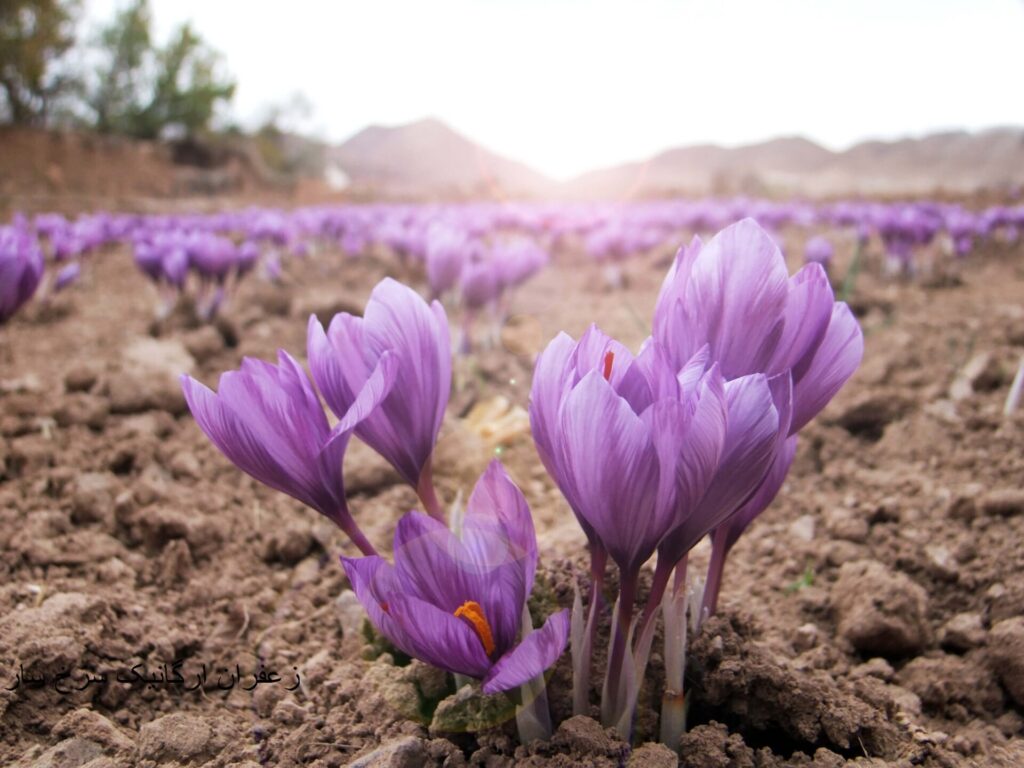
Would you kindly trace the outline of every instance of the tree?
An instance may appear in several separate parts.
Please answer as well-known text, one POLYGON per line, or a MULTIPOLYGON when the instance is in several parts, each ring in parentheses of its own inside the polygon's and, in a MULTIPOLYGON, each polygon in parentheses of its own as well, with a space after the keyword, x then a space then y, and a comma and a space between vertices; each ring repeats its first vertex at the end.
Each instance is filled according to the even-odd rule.
POLYGON ((70 74, 57 72, 54 64, 75 45, 75 24, 79 7, 79 0, 0 0, 0 88, 3 96, 2 111, 9 120, 17 124, 45 122, 52 101, 73 83, 74 79, 70 74))
POLYGON ((206 45, 188 23, 179 27, 164 48, 154 48, 151 32, 151 15, 147 0, 137 0, 134 4, 119 13, 111 27, 101 32, 100 45, 105 61, 99 70, 99 80, 89 100, 95 116, 95 126, 99 131, 123 133, 142 138, 156 138, 169 129, 176 129, 190 136, 208 127, 219 103, 228 101, 234 96, 235 82, 219 73, 220 56, 206 45))

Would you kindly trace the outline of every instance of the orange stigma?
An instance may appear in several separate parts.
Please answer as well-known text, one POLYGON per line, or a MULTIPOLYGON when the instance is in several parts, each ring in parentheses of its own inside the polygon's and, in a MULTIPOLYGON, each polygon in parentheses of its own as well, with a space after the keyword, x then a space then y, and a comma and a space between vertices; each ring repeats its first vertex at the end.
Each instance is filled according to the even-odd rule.
POLYGON ((610 380, 614 358, 614 352, 608 351, 604 358, 604 364, 603 375, 607 382, 610 380))
POLYGON ((484 614, 481 606, 476 601, 465 601, 454 613, 455 617, 464 619, 470 623, 478 636, 487 655, 492 655, 496 649, 491 628, 484 614))

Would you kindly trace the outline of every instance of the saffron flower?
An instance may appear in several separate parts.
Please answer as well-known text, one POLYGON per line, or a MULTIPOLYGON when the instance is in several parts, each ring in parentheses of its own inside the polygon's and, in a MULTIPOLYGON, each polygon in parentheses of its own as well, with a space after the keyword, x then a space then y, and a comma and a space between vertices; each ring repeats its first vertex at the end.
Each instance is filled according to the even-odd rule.
POLYGON ((43 255, 35 239, 26 232, 17 227, 0 227, 0 323, 6 322, 15 312, 33 296, 40 283, 44 268, 43 255))
MULTIPOLYGON (((745 219, 718 233, 706 246, 696 237, 690 247, 681 249, 662 287, 654 315, 654 337, 660 341, 675 366, 682 366, 704 345, 729 381, 757 373, 767 377, 778 416, 777 433, 769 453, 758 462, 741 461, 749 467, 760 466, 762 478, 751 487, 744 483, 741 494, 731 462, 724 461, 702 507, 714 506, 718 522, 724 523, 757 493, 757 506, 765 508, 786 476, 767 477, 774 465, 776 472, 789 466, 779 455, 793 448, 786 443, 826 405, 857 368, 864 352, 861 328, 845 303, 836 301, 822 264, 808 263, 790 278, 782 252, 771 238, 753 219, 745 219), (720 496, 713 492, 716 487, 724 489, 720 496)), ((712 554, 719 570, 710 573, 704 609, 713 612, 724 551, 712 554)), ((726 442, 725 454, 733 453, 735 442, 750 434, 739 429, 726 442)), ((723 534, 713 539, 720 549, 736 537, 723 534)))
POLYGON ((342 558, 342 563, 355 592, 377 630, 408 655, 445 670, 481 680, 483 692, 490 694, 518 687, 542 674, 563 652, 568 641, 569 617, 567 609, 551 615, 541 629, 522 638, 524 609, 533 584, 537 560, 536 538, 527 502, 498 461, 493 461, 476 485, 467 505, 461 541, 442 523, 420 512, 408 512, 397 524, 394 546, 394 566, 380 557, 342 558))
POLYGON ((372 554, 376 552, 353 520, 346 501, 342 472, 342 460, 352 431, 375 410, 390 392, 397 374, 397 358, 385 351, 336 426, 331 429, 314 387, 298 362, 284 351, 280 351, 277 365, 249 358, 244 359, 240 370, 221 375, 217 394, 187 375, 181 377, 184 395, 197 424, 217 448, 240 469, 268 486, 296 498, 335 522, 363 553, 372 554))
POLYGON ((382 357, 387 353, 394 357, 397 373, 394 386, 375 411, 367 415, 355 428, 356 435, 385 458, 416 491, 428 512, 440 521, 444 517, 433 487, 431 457, 443 419, 451 387, 451 354, 448 321, 442 305, 436 300, 429 305, 412 289, 390 278, 385 278, 373 289, 362 318, 342 312, 333 318, 326 333, 316 317, 310 316, 307 339, 307 352, 313 377, 326 402, 340 419, 348 412, 382 357))
POLYGON ((676 373, 657 343, 649 340, 635 359, 625 347, 592 326, 577 343, 564 333, 554 339, 537 360, 530 400, 531 429, 542 461, 568 501, 590 542, 592 591, 587 626, 575 633, 574 709, 579 715, 588 709, 589 667, 598 600, 607 558, 611 557, 620 568, 620 593, 603 699, 602 717, 606 725, 616 727, 627 736, 638 691, 632 663, 625 663, 640 569, 674 528, 679 527, 703 496, 717 468, 725 441, 727 411, 723 381, 716 365, 707 366, 706 349, 695 357, 694 364, 676 373))
POLYGON ((834 256, 834 249, 831 242, 823 236, 816 236, 811 238, 806 242, 804 252, 805 262, 809 264, 814 263, 821 264, 827 273, 834 256))

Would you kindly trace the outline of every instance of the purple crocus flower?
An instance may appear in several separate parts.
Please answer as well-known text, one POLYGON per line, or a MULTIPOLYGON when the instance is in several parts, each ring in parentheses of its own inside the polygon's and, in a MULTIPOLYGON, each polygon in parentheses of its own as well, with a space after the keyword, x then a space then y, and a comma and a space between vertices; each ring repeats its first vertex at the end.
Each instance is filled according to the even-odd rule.
POLYGON ((81 267, 80 263, 76 261, 66 265, 59 270, 54 280, 53 289, 54 292, 60 292, 74 283, 80 278, 81 272, 81 267))
POLYGON ((513 689, 540 675, 562 655, 568 641, 569 617, 567 609, 551 615, 541 629, 522 639, 524 607, 532 588, 537 559, 536 537, 526 500, 498 462, 493 461, 478 482, 467 504, 461 541, 440 521, 416 511, 408 513, 399 521, 395 536, 394 567, 381 557, 341 558, 354 590, 374 626, 397 647, 409 655, 442 669, 482 680, 484 694, 513 689))
POLYGON ((822 236, 815 236, 806 241, 804 252, 805 262, 809 264, 813 263, 820 264, 827 271, 834 257, 834 249, 830 241, 822 236))
POLYGON ((356 435, 390 462, 407 483, 415 488, 427 511, 439 520, 444 518, 432 482, 431 457, 443 419, 451 385, 451 355, 448 323, 444 308, 436 300, 429 305, 412 289, 390 278, 385 278, 373 289, 362 318, 342 312, 333 318, 326 333, 316 317, 310 316, 307 341, 309 361, 314 380, 331 409, 340 417, 349 409, 383 354, 389 351, 395 358, 399 373, 394 387, 378 408, 356 427, 356 435))
POLYGON ((245 357, 239 370, 222 374, 217 394, 187 375, 180 377, 185 398, 199 426, 218 449, 238 467, 266 485, 298 499, 335 522, 365 554, 376 553, 351 517, 345 496, 341 463, 352 431, 374 411, 391 390, 396 378, 398 358, 384 351, 335 427, 331 429, 312 383, 298 362, 282 349, 277 365, 245 357))
POLYGON ((1 227, 0 232, 0 323, 6 322, 15 312, 33 296, 40 283, 44 268, 43 255, 34 237, 16 227, 1 227))
MULTIPOLYGON (((758 462, 742 463, 763 468, 761 480, 739 494, 731 462, 723 461, 718 473, 721 479, 711 485, 724 489, 720 495, 711 493, 701 502, 703 507, 718 506, 713 515, 722 523, 754 493, 785 444, 785 437, 795 434, 826 405, 859 365, 863 352, 863 338, 859 325, 845 303, 836 302, 822 265, 809 263, 790 278, 784 258, 771 237, 749 218, 724 229, 705 246, 696 238, 689 248, 682 248, 662 287, 654 317, 654 336, 663 344, 674 366, 683 366, 699 348, 707 344, 711 360, 718 362, 725 377, 731 380, 762 373, 771 382, 771 396, 779 418, 772 450, 758 462)), ((726 440, 725 456, 751 434, 742 429, 726 440)), ((717 585, 709 585, 709 596, 717 595, 717 585)))
POLYGON ((609 554, 624 571, 635 571, 646 561, 675 522, 675 506, 680 497, 690 501, 701 498, 717 463, 723 440, 724 409, 721 377, 716 368, 682 384, 664 362, 658 345, 648 342, 636 359, 627 349, 592 325, 577 343, 564 333, 558 335, 538 357, 530 399, 531 430, 542 462, 561 489, 593 547, 609 554))
POLYGON ((706 371, 707 351, 701 349, 693 364, 677 374, 656 342, 649 340, 635 359, 627 349, 592 326, 577 343, 564 333, 554 339, 537 360, 530 400, 531 427, 540 458, 568 501, 588 539, 591 555, 591 596, 587 628, 574 642, 576 660, 574 708, 578 714, 587 711, 590 653, 606 559, 610 555, 620 568, 620 597, 603 698, 602 719, 626 735, 637 692, 632 663, 624 664, 640 568, 673 529, 678 527, 704 495, 718 465, 725 438, 726 408, 722 378, 715 364, 706 371))

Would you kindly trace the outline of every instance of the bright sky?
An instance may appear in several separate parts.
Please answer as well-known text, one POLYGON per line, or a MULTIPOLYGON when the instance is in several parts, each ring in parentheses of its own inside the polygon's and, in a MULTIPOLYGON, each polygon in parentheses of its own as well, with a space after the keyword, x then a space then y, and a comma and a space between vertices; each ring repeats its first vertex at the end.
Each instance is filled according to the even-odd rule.
MULTIPOLYGON (((894 138, 942 129, 1024 124, 1024 2, 1020 0, 496 0, 150 0, 161 42, 178 23, 190 19, 207 42, 222 52, 239 83, 233 112, 245 124, 254 124, 272 103, 283 103, 299 91, 313 104, 313 114, 301 127, 331 140, 342 140, 369 124, 395 125, 432 115, 497 153, 520 160, 556 178, 647 156, 674 146, 705 142, 733 145, 785 135, 804 135, 837 150, 865 138, 894 138)), ((127 0, 86 0, 88 25, 108 19, 127 0)))

